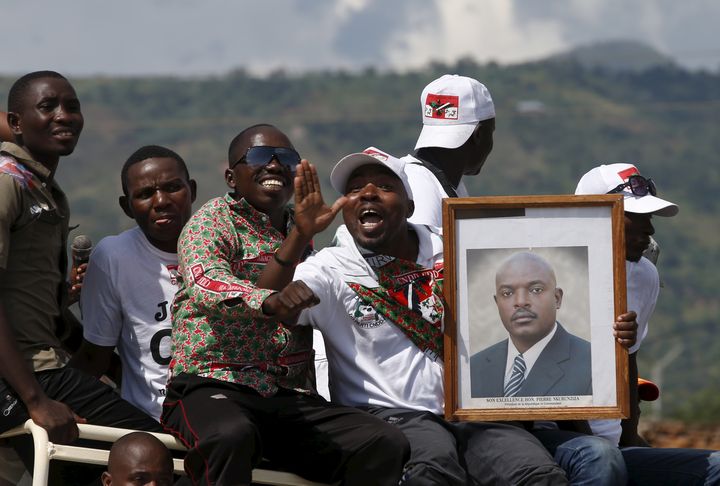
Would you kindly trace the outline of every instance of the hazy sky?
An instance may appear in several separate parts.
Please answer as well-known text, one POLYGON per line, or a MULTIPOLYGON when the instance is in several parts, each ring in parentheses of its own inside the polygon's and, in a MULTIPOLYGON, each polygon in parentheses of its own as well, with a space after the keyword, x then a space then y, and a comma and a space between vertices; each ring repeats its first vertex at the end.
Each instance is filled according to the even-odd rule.
POLYGON ((360 68, 371 65, 383 69, 402 70, 421 66, 432 60, 451 62, 467 55, 481 62, 491 60, 507 63, 536 59, 579 45, 601 40, 640 39, 689 67, 705 67, 716 71, 720 65, 720 37, 715 33, 720 19, 720 1, 716 0, 452 0, 189 0, 72 0, 64 3, 51 0, 0 0, 0 43, 4 51, 0 65, 0 74, 18 74, 39 69, 54 69, 69 75, 107 74, 112 75, 154 74, 185 75, 222 74, 239 67, 255 73, 266 73, 279 67, 292 72, 323 68, 360 68))

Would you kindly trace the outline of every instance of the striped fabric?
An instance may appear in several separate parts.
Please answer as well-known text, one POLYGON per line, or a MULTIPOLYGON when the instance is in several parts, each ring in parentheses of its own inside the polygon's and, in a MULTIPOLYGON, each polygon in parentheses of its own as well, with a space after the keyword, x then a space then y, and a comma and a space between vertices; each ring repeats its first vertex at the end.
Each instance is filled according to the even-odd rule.
POLYGON ((514 360, 511 376, 504 389, 504 397, 512 397, 516 395, 520 389, 524 381, 524 377, 526 369, 526 365, 522 354, 519 354, 514 360))

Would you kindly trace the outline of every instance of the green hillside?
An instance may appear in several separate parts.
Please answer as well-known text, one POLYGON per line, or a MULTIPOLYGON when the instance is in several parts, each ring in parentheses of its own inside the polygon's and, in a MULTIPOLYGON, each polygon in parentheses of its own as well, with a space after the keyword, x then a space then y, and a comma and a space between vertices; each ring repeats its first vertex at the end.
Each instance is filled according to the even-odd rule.
MULTIPOLYGON (((199 185, 199 204, 226 191, 223 178, 228 141, 241 129, 253 123, 271 122, 287 132, 303 156, 317 164, 330 196, 329 169, 340 156, 374 145, 401 156, 412 149, 420 127, 419 94, 425 83, 448 71, 482 79, 492 92, 498 114, 495 148, 480 176, 468 182, 473 195, 572 193, 581 174, 598 163, 632 162, 657 182, 661 195, 680 204, 680 215, 670 219, 656 218, 656 236, 662 247, 659 265, 664 286, 649 337, 641 352, 641 373, 648 375, 652 366, 674 346, 682 343, 681 355, 665 370, 663 386, 664 412, 699 419, 720 417, 720 340, 717 336, 720 301, 718 296, 720 256, 720 163, 720 74, 689 72, 668 65, 637 72, 604 70, 556 60, 518 66, 480 65, 465 61, 452 66, 438 65, 407 74, 382 74, 371 71, 355 74, 339 72, 290 76, 280 72, 261 79, 239 71, 217 78, 189 79, 168 78, 72 79, 82 101, 86 127, 75 154, 63 162, 58 175, 71 200, 75 223, 95 241, 132 225, 118 207, 120 167, 130 153, 143 144, 168 145, 185 157, 199 185)), ((13 79, 0 77, 0 93, 6 93, 13 79)), ((319 244, 329 241, 324 234, 319 244)))

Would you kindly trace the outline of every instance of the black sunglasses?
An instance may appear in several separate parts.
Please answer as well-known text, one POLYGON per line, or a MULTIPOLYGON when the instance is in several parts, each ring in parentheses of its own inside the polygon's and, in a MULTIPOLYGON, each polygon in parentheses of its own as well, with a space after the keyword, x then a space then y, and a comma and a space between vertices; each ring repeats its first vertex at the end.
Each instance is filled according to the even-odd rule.
POLYGON ((297 166, 300 162, 300 156, 294 149, 281 147, 259 146, 255 146, 247 149, 246 154, 230 166, 231 169, 240 163, 245 163, 253 167, 261 167, 267 165, 274 159, 294 173, 297 166))
POLYGON ((627 182, 620 184, 606 194, 620 193, 628 186, 633 195, 641 197, 649 194, 656 197, 656 187, 652 179, 648 178, 647 179, 640 175, 630 175, 627 182))

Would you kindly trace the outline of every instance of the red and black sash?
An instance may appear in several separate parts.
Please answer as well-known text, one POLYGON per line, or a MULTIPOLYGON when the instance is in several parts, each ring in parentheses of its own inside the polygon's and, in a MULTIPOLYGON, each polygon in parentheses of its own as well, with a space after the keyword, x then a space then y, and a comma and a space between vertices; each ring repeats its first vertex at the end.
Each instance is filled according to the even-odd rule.
POLYGON ((441 296, 443 272, 442 263, 432 270, 408 261, 395 258, 374 269, 378 278, 378 287, 368 288, 357 283, 347 283, 363 302, 372 307, 379 313, 399 327, 417 347, 434 360, 442 357, 443 345, 442 327, 443 308, 441 296))

